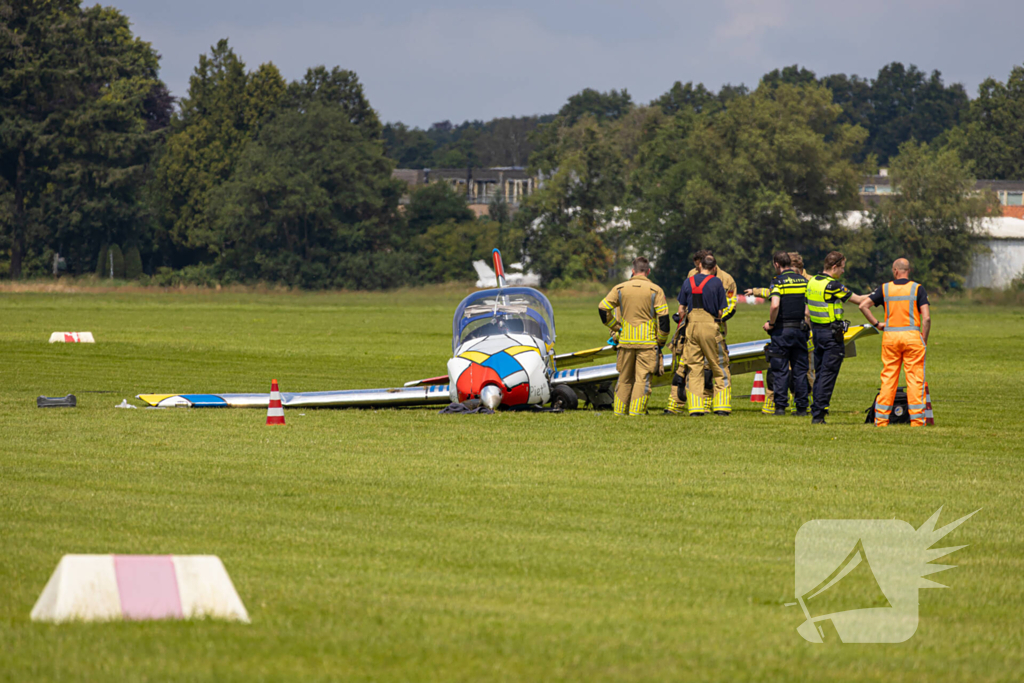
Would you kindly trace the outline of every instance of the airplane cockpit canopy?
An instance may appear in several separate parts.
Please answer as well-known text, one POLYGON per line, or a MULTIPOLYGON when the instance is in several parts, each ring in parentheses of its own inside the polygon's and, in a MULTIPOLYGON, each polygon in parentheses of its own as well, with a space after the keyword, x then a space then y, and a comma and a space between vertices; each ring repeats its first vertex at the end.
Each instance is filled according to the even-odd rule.
POLYGON ((541 340, 548 346, 554 345, 555 335, 553 310, 546 297, 538 291, 527 287, 506 287, 475 292, 464 299, 457 308, 453 320, 453 353, 464 342, 475 337, 506 334, 526 334, 541 340))

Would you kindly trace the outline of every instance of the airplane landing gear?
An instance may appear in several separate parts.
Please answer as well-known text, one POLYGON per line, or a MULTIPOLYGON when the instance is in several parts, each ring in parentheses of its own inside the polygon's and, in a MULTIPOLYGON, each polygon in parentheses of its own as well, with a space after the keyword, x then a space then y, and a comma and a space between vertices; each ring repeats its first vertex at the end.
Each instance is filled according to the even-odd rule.
POLYGON ((579 399, 576 393, 571 387, 562 384, 553 386, 551 393, 551 408, 566 410, 574 410, 578 408, 579 399))

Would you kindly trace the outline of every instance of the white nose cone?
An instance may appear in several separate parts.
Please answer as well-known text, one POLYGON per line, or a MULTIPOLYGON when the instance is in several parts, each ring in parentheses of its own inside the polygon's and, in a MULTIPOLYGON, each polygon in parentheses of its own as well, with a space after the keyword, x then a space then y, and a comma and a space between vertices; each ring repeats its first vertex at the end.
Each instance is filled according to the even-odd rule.
POLYGON ((492 410, 496 410, 500 406, 503 396, 501 389, 494 385, 488 385, 481 390, 480 397, 481 403, 486 407, 492 410))

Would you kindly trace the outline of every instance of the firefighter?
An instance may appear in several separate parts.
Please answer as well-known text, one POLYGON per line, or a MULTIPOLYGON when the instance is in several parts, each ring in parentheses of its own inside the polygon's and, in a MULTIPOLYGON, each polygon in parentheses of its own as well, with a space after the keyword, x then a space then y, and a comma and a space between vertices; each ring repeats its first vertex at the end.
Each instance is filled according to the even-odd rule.
POLYGON ((893 281, 879 286, 873 293, 860 302, 859 307, 869 322, 883 332, 881 355, 883 363, 881 375, 881 387, 875 406, 875 426, 888 426, 902 364, 906 377, 908 407, 912 426, 925 426, 925 383, 926 347, 931 325, 929 301, 924 287, 909 279, 910 264, 907 259, 899 258, 892 265, 893 281), (873 306, 884 305, 885 321, 881 324, 868 310, 873 306))
POLYGON ((813 389, 812 424, 824 424, 837 378, 845 355, 845 333, 849 323, 844 320, 843 304, 848 300, 856 304, 861 304, 866 297, 854 293, 835 279, 845 271, 846 259, 842 253, 833 251, 826 256, 821 273, 812 277, 807 286, 807 299, 814 345, 815 383, 813 389))
POLYGON ((613 337, 617 337, 617 370, 619 374, 613 403, 615 415, 645 415, 650 392, 650 378, 652 374, 660 374, 661 348, 666 342, 669 334, 669 311, 664 291, 649 280, 650 264, 646 258, 640 256, 633 261, 631 279, 614 287, 598 306, 602 322, 612 330, 613 337), (618 308, 618 319, 614 312, 618 308))
POLYGON ((769 318, 763 328, 771 337, 765 352, 770 365, 773 384, 775 403, 774 416, 785 416, 788 405, 790 384, 792 384, 797 416, 807 416, 808 409, 807 353, 809 326, 805 296, 807 289, 807 279, 793 270, 791 256, 786 252, 779 252, 772 259, 777 275, 772 282, 769 318))
MULTIPOLYGON (((738 299, 736 282, 732 276, 721 268, 719 264, 712 274, 720 279, 726 293, 727 305, 721 316, 720 327, 722 353, 720 355, 720 363, 728 385, 731 386, 731 378, 727 342, 727 321, 734 316, 738 299)), ((707 255, 714 255, 712 250, 707 249, 697 251, 694 257, 694 268, 687 274, 688 278, 698 274, 701 261, 707 255)), ((713 388, 705 381, 704 401, 706 411, 711 409, 713 402, 713 388)), ((705 365, 705 376, 709 370, 705 365)))
POLYGON ((720 279, 712 274, 717 265, 713 255, 706 254, 701 261, 699 273, 686 279, 679 294, 679 317, 687 321, 683 359, 687 367, 686 403, 688 414, 692 416, 702 416, 708 411, 703 398, 704 390, 704 364, 708 365, 711 371, 714 387, 712 409, 716 415, 729 415, 731 411, 731 386, 722 369, 722 360, 725 355, 725 348, 720 329, 721 318, 728 306, 725 290, 720 279))

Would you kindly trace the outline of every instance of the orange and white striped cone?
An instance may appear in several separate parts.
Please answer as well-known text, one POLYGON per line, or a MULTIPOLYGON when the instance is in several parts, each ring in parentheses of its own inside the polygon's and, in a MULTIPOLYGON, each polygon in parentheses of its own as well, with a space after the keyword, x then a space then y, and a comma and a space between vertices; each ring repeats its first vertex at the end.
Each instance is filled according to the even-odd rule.
POLYGON ((266 425, 284 425, 285 421, 284 412, 279 391, 277 379, 273 379, 269 403, 268 407, 266 425))
POLYGON ((926 402, 925 409, 925 424, 929 427, 934 425, 933 413, 928 384, 925 383, 926 402))
POLYGON ((750 402, 757 402, 761 403, 765 402, 765 395, 766 397, 763 375, 763 371, 757 371, 754 376, 753 385, 750 397, 750 402))

